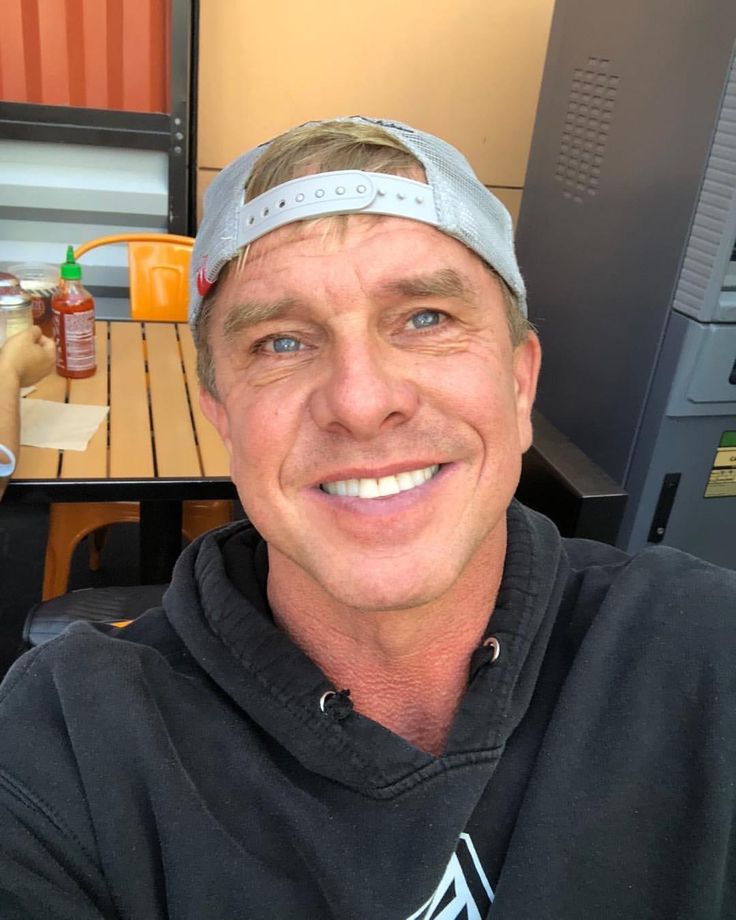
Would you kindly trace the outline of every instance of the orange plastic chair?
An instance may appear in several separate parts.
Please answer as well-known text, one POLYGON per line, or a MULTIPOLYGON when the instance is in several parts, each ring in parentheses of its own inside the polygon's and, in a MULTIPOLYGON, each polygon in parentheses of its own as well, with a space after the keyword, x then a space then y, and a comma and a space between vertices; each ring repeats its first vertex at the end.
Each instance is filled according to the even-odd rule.
POLYGON ((194 241, 192 237, 151 233, 133 233, 101 237, 84 243, 75 250, 75 259, 79 259, 90 250, 106 245, 127 243, 131 318, 140 321, 155 321, 186 322, 188 317, 188 275, 194 241))
MULTIPOLYGON (((92 249, 108 244, 127 243, 131 315, 134 320, 181 322, 186 321, 188 309, 188 274, 194 240, 190 237, 149 233, 131 233, 96 238, 75 249, 76 260, 92 249)), ((76 546, 86 535, 93 534, 90 550, 90 569, 97 570, 100 564, 100 553, 104 539, 104 528, 115 523, 139 521, 139 504, 134 502, 111 502, 107 503, 59 503, 50 505, 49 524, 44 570, 43 601, 66 593, 72 556, 76 546)), ((182 504, 182 531, 189 540, 231 520, 231 503, 226 501, 189 501, 182 504)))

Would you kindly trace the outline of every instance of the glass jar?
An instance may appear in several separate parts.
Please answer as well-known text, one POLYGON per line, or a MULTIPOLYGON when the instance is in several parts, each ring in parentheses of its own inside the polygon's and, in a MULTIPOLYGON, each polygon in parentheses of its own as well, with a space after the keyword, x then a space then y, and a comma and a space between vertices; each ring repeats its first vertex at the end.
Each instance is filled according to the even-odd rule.
POLYGON ((5 321, 5 329, 3 341, 13 335, 33 325, 33 307, 31 299, 17 284, 14 286, 8 283, 3 283, 8 276, 0 279, 0 311, 5 321))
POLYGON ((7 272, 0 272, 0 294, 8 289, 19 288, 19 281, 17 277, 11 273, 7 272))
POLYGON ((33 320, 35 324, 39 325, 46 336, 53 337, 51 306, 51 299, 58 288, 58 266, 40 262, 27 262, 8 266, 8 271, 17 277, 19 286, 31 297, 33 308, 33 320))

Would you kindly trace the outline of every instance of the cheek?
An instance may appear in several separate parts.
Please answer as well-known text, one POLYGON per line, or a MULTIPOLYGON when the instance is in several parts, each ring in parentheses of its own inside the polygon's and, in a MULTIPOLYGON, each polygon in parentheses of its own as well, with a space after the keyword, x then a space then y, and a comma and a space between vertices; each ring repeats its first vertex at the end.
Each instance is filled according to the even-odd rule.
POLYGON ((428 399, 475 427, 484 427, 516 413, 515 386, 509 363, 501 360, 494 354, 478 353, 450 358, 443 362, 442 368, 430 367, 422 376, 422 389, 428 399))
POLYGON ((277 479, 283 465, 293 448, 299 430, 300 406, 282 396, 265 390, 259 393, 251 390, 247 399, 235 394, 228 402, 228 417, 232 447, 232 465, 233 477, 238 485, 244 482, 252 483, 256 479, 260 480, 277 479))
MULTIPOLYGON (((510 488, 519 477, 522 450, 517 405, 515 381, 509 364, 483 357, 444 377, 442 387, 446 415, 460 423, 464 430, 470 432, 471 441, 475 446, 475 456, 480 464, 479 472, 482 479, 495 490, 510 488)), ((440 386, 435 382, 435 391, 440 386)))

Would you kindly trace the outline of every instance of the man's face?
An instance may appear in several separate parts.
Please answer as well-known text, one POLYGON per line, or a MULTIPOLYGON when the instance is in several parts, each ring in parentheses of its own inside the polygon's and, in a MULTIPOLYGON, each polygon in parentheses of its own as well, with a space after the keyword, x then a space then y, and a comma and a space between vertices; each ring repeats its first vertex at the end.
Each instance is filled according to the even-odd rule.
POLYGON ((429 226, 408 219, 349 217, 344 235, 325 231, 325 221, 300 223, 274 231, 253 244, 244 266, 222 278, 209 330, 220 400, 203 394, 203 409, 218 429, 230 452, 232 476, 247 514, 267 542, 273 571, 289 571, 310 589, 353 607, 373 610, 406 608, 440 599, 482 560, 502 557, 505 545, 505 512, 519 479, 521 454, 531 442, 530 415, 539 362, 539 346, 534 337, 515 349, 511 345, 501 288, 478 257, 460 243, 429 226))

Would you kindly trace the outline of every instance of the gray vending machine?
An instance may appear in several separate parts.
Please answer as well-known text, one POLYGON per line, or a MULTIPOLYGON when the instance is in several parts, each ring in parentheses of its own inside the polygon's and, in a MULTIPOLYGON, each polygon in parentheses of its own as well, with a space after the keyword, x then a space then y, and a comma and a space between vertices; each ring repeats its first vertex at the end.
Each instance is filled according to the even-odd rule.
POLYGON ((660 541, 736 569, 736 2, 732 0, 617 0, 557 0, 517 232, 519 260, 528 285, 530 312, 543 344, 543 367, 538 400, 539 410, 629 492, 629 500, 617 542, 631 551, 660 541))

